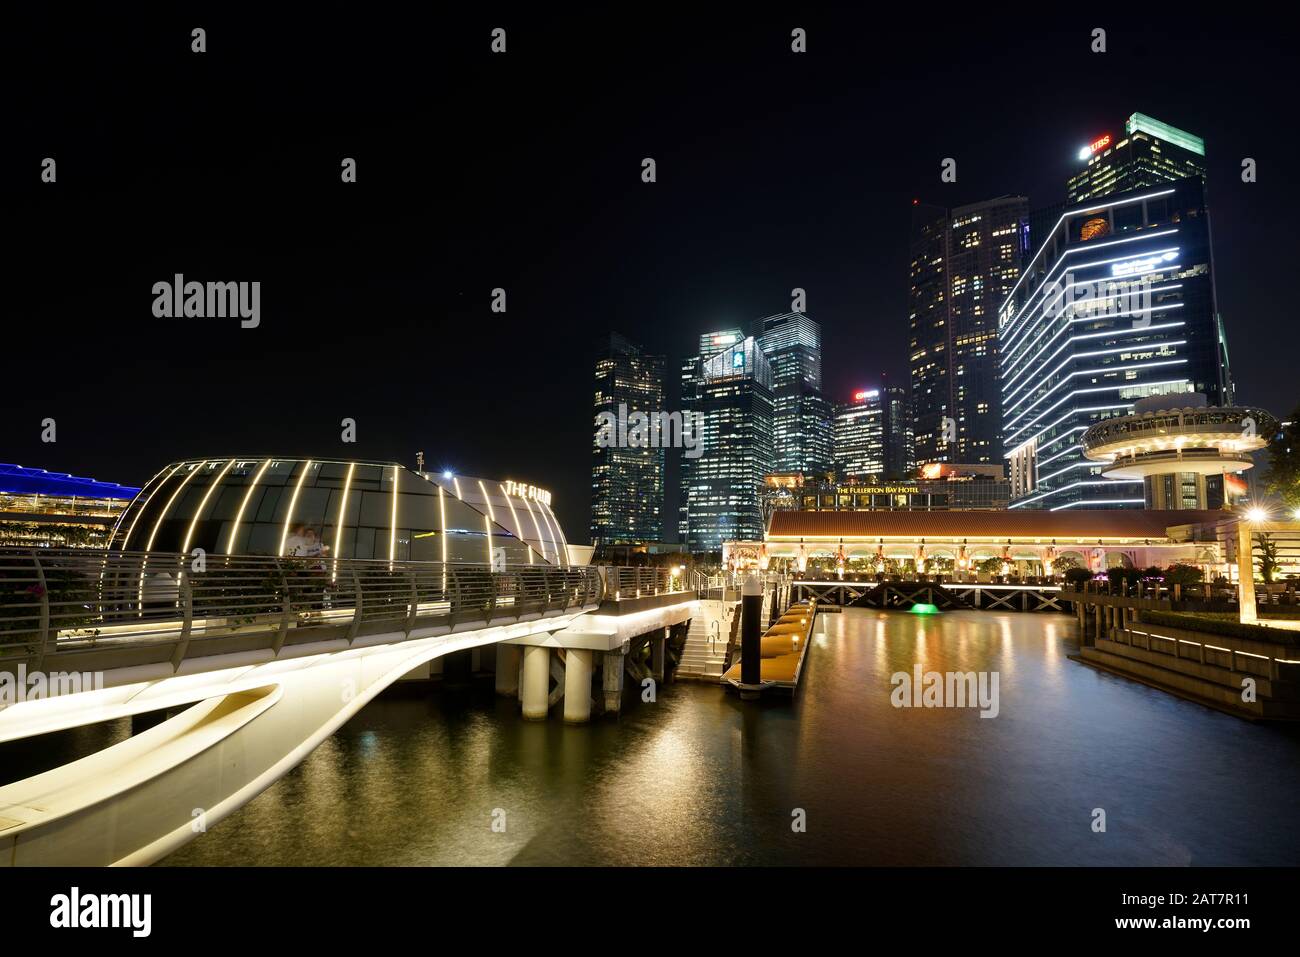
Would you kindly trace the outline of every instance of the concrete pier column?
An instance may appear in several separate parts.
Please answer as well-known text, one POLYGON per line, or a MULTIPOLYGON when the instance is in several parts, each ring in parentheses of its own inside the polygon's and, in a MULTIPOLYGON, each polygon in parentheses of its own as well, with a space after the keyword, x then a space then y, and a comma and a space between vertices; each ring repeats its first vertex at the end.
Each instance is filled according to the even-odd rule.
POLYGON ((521 692, 523 717, 528 720, 545 720, 548 710, 550 667, 550 649, 543 646, 525 646, 523 654, 523 674, 521 692))
POLYGON ((604 708, 606 713, 618 714, 621 709, 625 663, 624 659, 627 648, 626 642, 623 647, 607 651, 603 656, 602 673, 602 684, 604 708))
POLYGON ((517 697, 519 689, 520 662, 520 646, 499 644, 496 647, 496 658, 495 689, 497 694, 508 697, 517 697))
POLYGON ((1243 516, 1238 518, 1236 550, 1237 557, 1239 618, 1240 623, 1257 623, 1257 613, 1254 584, 1253 543, 1249 521, 1243 516))
POLYGON ((1095 635, 1096 639, 1103 639, 1108 636, 1105 635, 1103 614, 1105 606, 1099 604, 1095 606, 1095 635))
POLYGON ((651 674, 657 682, 664 682, 666 667, 666 635, 661 633, 656 637, 651 637, 650 641, 651 649, 651 674))
POLYGON ((591 705, 592 659, 593 652, 588 649, 579 649, 569 648, 566 653, 565 667, 563 717, 566 723, 584 723, 590 720, 591 705))

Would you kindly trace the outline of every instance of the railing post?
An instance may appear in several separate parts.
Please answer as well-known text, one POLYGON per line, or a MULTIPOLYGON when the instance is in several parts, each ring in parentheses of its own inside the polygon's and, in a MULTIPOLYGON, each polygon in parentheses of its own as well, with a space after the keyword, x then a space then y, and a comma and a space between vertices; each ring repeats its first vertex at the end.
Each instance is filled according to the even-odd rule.
POLYGON ((354 588, 354 612, 346 640, 350 647, 358 636, 363 614, 363 592, 360 579, 354 564, 349 566, 354 588))
POLYGON ((408 639, 414 627, 417 619, 419 601, 417 580, 413 569, 407 569, 406 572, 410 587, 409 604, 404 637, 408 639))
POLYGON ((193 591, 192 582, 184 567, 185 559, 182 555, 178 576, 179 596, 183 618, 183 623, 180 638, 173 653, 171 661, 174 672, 179 671, 179 667, 187 652, 191 637, 193 621, 193 591))
POLYGON ((273 656, 277 657, 287 638, 287 634, 292 618, 293 611, 291 594, 287 576, 283 565, 277 557, 274 563, 280 580, 282 591, 282 614, 279 628, 272 645, 273 656))
POLYGON ((43 670, 45 656, 52 650, 50 643, 50 609, 48 584, 37 552, 33 549, 32 558, 38 581, 40 604, 40 619, 39 628, 38 651, 35 671, 43 670))

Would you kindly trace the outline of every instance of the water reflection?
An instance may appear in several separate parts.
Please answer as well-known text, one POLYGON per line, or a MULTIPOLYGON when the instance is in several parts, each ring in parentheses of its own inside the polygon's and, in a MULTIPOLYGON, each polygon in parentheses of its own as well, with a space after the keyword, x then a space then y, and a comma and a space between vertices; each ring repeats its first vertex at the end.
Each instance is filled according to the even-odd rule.
POLYGON ((1300 826, 1293 799, 1300 790, 1300 739, 1295 731, 1250 724, 1070 661, 1075 624, 1065 616, 961 612, 929 617, 853 610, 820 617, 797 701, 750 705, 709 686, 686 684, 663 687, 653 705, 630 699, 623 719, 578 727, 521 721, 516 705, 483 692, 437 693, 414 687, 399 688, 371 704, 264 795, 167 859, 166 864, 743 864, 776 863, 1141 865, 1146 864, 1300 864, 1300 826), (981 720, 977 709, 893 708, 890 676, 920 663, 925 671, 998 671, 1001 713, 981 720), (808 832, 796 835, 789 826, 796 807, 807 811, 808 832), (1107 833, 1091 831, 1092 809, 1106 809, 1107 833), (492 831, 495 810, 505 813, 505 833, 492 831))

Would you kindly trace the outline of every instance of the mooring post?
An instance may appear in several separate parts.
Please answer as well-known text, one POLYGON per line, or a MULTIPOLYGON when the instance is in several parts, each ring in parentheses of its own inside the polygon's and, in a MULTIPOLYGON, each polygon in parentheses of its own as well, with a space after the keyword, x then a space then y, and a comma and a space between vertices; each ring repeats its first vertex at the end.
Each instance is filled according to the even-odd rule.
POLYGON ((757 698, 761 691, 761 621, 762 589, 757 577, 751 573, 746 578, 742 586, 741 619, 741 670, 740 693, 742 698, 749 699, 757 698))

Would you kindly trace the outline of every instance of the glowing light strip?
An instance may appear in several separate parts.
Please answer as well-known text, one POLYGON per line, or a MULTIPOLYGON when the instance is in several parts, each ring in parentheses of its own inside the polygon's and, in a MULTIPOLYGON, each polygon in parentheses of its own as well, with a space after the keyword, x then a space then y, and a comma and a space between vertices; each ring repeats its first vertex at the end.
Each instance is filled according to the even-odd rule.
POLYGON ((455 490, 455 494, 458 500, 464 500, 459 486, 459 480, 458 476, 453 476, 452 480, 455 490))
POLYGON ((230 468, 234 465, 236 460, 232 458, 216 477, 209 487, 195 511, 182 546, 180 550, 182 554, 188 555, 190 545, 199 517, 213 493, 230 468))
POLYGON ((123 540, 121 550, 126 551, 130 539, 142 515, 147 511, 149 503, 157 493, 184 463, 182 462, 173 467, 161 481, 154 488, 143 502, 123 540))
POLYGON ((338 516, 336 520, 336 532, 334 550, 334 559, 332 567, 332 580, 337 580, 337 569, 341 551, 342 537, 346 515, 346 507, 355 468, 355 463, 349 463, 349 468, 346 476, 339 508, 338 516))
POLYGON ((1038 467, 1041 467, 1054 461, 1068 454, 1072 451, 1078 450, 1082 450, 1082 446, 1077 444, 1067 448, 1058 454, 1047 459, 1038 461, 1038 467))
POLYGON ((547 560, 546 549, 546 543, 529 500, 526 498, 521 498, 527 510, 531 520, 534 526, 538 541, 541 546, 541 554, 545 562, 547 560))
POLYGON ((493 561, 493 547, 491 522, 487 514, 483 515, 485 530, 487 566, 490 571, 493 561))
POLYGON ((566 568, 570 565, 568 560, 567 543, 567 539, 559 522, 558 517, 554 515, 553 511, 548 503, 543 502, 542 505, 551 516, 555 523, 555 526, 559 535, 561 545, 564 550, 564 564, 566 568))
POLYGON ((1100 485, 1115 486, 1119 484, 1141 484, 1141 480, 1102 480, 1098 481, 1078 481, 1057 489, 1050 490, 1041 494, 1009 504, 1009 509, 1022 507, 1032 502, 1078 487, 1092 485, 1100 485))
MULTIPOLYGON (((1038 294, 1049 281, 1058 268, 1066 264, 1067 257, 1076 253, 1091 253, 1100 248, 1121 244, 1157 238, 1179 232, 1178 228, 1151 232, 1104 243, 1092 243, 1067 249, 1049 271, 1035 293, 1021 306, 1011 324, 1019 320, 1022 314, 1033 305, 1038 294)), ((1080 264, 1073 269, 1083 270, 1136 258, 1132 254, 1080 264)), ((1007 333, 1006 341, 1009 350, 1017 335, 1029 320, 1029 315, 1025 317, 1020 330, 1014 329, 1007 333)), ((1146 255, 1151 256, 1180 251, 1180 247, 1175 246, 1159 250, 1149 251, 1146 255)), ((1045 308, 1048 303, 1056 300, 1045 299, 1038 302, 1039 308, 1045 308)), ((1068 285, 1057 293, 1058 297, 1063 294, 1068 285)), ((1104 277, 1109 280, 1115 277, 1104 277)), ((1180 266, 1172 268, 1184 268, 1180 266)))
POLYGON ((1072 470, 1080 468, 1097 468, 1104 464, 1090 461, 1085 461, 1070 465, 1048 475, 1037 478, 1038 483, 1045 483, 1049 480, 1072 470))
MULTIPOLYGON (((1040 385, 1050 380, 1068 364, 1079 359, 1127 352, 1144 351, 1142 347, 1136 347, 1132 345, 1124 345, 1107 349, 1073 353, 1050 372, 1041 377, 1040 385)), ((1090 374, 1082 369, 1068 374, 1059 380, 1039 396, 1036 402, 1029 406, 1025 412, 1051 394, 1075 376, 1090 374)), ((1151 351, 1156 351, 1161 348, 1186 345, 1188 340, 1161 340, 1158 344, 1154 344, 1151 351)), ((1004 411, 1004 415, 1012 411, 1031 397, 1034 393, 1026 392, 1020 399, 1004 411)), ((1020 417, 1015 417, 1005 425, 1013 424, 1020 417)))
POLYGON ((399 476, 398 465, 393 465, 393 480, 390 533, 389 568, 391 572, 395 560, 396 542, 396 534, 399 476))
MULTIPOLYGON (((1045 300, 1042 314, 1026 332, 1026 336, 1035 329, 1042 327, 1032 340, 1022 339, 1021 346, 1016 349, 1008 348, 1004 368, 1009 370, 1014 367, 1053 326, 1054 321, 1065 316, 1068 308, 1069 319, 1058 328, 1058 332, 1074 321, 1101 321, 1108 319, 1149 313, 1158 309, 1162 310, 1174 307, 1174 304, 1135 310, 1080 316, 1073 302, 1066 308, 1055 311, 1055 302, 1049 307, 1045 300)), ((1137 294, 1169 291, 1173 288, 1180 288, 1183 284, 1179 283, 1157 289, 1139 289, 1137 294)), ((1067 291, 1078 286, 1091 285, 1085 281, 1068 285, 1062 289, 1061 296, 1067 291)), ((1080 304, 1087 302, 1110 301, 1111 295, 1089 300, 1079 300, 1080 304)), ((1127 291, 1116 292, 1114 298, 1130 295, 1127 291)))
MULTIPOLYGON (((1161 383, 1127 382, 1111 386, 1098 387, 1075 390, 1063 397, 1051 406, 1039 413, 1036 417, 1007 436, 1008 441, 1021 432, 1031 427, 1046 415, 1075 395, 1109 391, 1122 388, 1135 388, 1156 385, 1161 383)), ((1146 363, 1125 367, 1119 367, 1115 370, 1109 371, 1136 371, 1140 369, 1187 363, 1189 359, 1177 359, 1146 363)), ((1032 406, 1021 415, 1027 414, 1032 410, 1032 406)), ((1087 370, 1091 372, 1105 371, 1107 370, 1087 370)))
MULTIPOLYGON (((1035 368, 1034 364, 1059 336, 1069 331, 1071 326, 1078 323, 1103 321, 1107 319, 1134 315, 1134 310, 1128 312, 1098 316, 1073 316, 1064 323, 1060 325, 1039 351, 1023 365, 1021 369, 1005 381, 1003 388, 1004 397, 1009 398, 1017 391, 1005 392, 1018 378, 1035 368)), ((1170 327, 1169 324, 1159 325, 1144 325, 1125 328, 1115 328, 1072 336, 1045 360, 1044 364, 1051 361, 1070 343, 1084 339, 1152 331, 1170 327)), ((1177 302, 1137 311, 1144 315, 1183 307, 1185 303, 1177 302)), ((1030 344, 1031 349, 1052 327, 1047 325, 1030 344)), ((1009 371, 1014 363, 1010 363, 1003 371, 1009 371)), ((1180 321, 1174 325, 1185 324, 1180 321)), ((1022 355, 1029 354, 1027 349, 1022 355)), ((1165 290, 1150 290, 1152 292, 1165 290)))
POLYGON ((438 486, 438 495, 440 516, 441 532, 441 559, 445 567, 447 560, 447 540, 448 536, 445 505, 445 495, 442 486, 438 486))
MULTIPOLYGON (((1115 404, 1096 407, 1079 407, 1069 411, 1053 422, 1043 427, 1032 437, 1021 442, 1010 452, 1004 454, 1003 458, 1011 458, 1048 431, 1073 416, 1087 412, 1108 411, 1115 409, 1133 409, 1133 403, 1128 401, 1115 404)), ((1039 449, 1046 448, 1076 431, 1086 431, 1087 426, 1079 426, 1065 432, 1045 442, 1039 449)))
POLYGON ((482 480, 478 480, 478 484, 485 504, 488 510, 488 516, 494 524, 496 521, 493 507, 488 494, 482 480))
POLYGON ((198 466, 193 469, 178 486, 162 510, 151 532, 145 551, 151 551, 157 532, 175 500, 194 476, 207 464, 207 460, 203 460, 198 466))
POLYGON ((1069 210, 1063 213, 1046 236, 1040 249, 1028 263, 1010 292, 1008 299, 1012 297, 1019 285, 1029 273, 1030 269, 1045 250, 1054 237, 1057 229, 1067 217, 1081 215, 1145 200, 1173 194, 1175 189, 1167 189, 1115 202, 1089 207, 1069 210))
POLYGON ((235 540, 243 515, 262 476, 273 460, 268 458, 257 471, 242 501, 234 521, 227 543, 227 554, 235 554, 235 540))
POLYGON ((512 499, 506 492, 503 485, 499 484, 500 489, 510 510, 514 526, 511 530, 518 540, 522 542, 526 546, 530 565, 534 564, 533 557, 534 550, 532 547, 520 533, 522 530, 512 499))
POLYGON ((284 525, 277 555, 283 558, 288 533, 296 507, 296 503, 303 483, 312 465, 312 460, 307 460, 303 466, 297 483, 294 488, 286 515, 284 525))
POLYGON ((538 504, 538 512, 541 514, 543 522, 546 526, 552 547, 556 550, 556 564, 560 565, 559 542, 559 537, 556 533, 550 519, 547 514, 543 504, 539 499, 538 504))
POLYGON ((1145 499, 1139 498, 1137 499, 1110 499, 1088 500, 1069 503, 1051 508, 1049 511, 1058 511, 1076 507, 1086 506, 1090 506, 1098 504, 1145 504, 1145 499))

